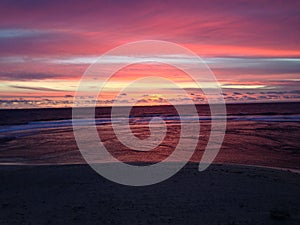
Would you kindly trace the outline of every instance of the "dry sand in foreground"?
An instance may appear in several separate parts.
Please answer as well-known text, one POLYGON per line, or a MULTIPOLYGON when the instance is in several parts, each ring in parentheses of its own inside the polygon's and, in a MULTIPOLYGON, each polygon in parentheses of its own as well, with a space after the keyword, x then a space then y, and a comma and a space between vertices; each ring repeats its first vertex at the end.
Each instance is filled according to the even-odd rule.
POLYGON ((130 187, 113 183, 101 177, 86 165, 42 166, 0 166, 0 225, 29 224, 35 225, 46 224, 64 225, 73 224, 86 224, 90 225, 97 224, 126 224, 130 225, 139 224, 191 224, 195 225, 202 224, 208 225, 213 224, 286 224, 293 225, 300 224, 300 175, 292 172, 253 167, 226 165, 212 165, 206 172, 198 173, 196 164, 190 164, 173 177, 166 181, 155 185, 144 187, 130 187))

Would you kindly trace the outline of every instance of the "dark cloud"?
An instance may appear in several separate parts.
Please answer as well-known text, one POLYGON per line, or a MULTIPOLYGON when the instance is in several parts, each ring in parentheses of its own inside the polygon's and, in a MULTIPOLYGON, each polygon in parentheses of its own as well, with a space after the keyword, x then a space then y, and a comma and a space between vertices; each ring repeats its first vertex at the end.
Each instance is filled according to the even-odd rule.
POLYGON ((231 57, 233 58, 227 57, 229 58, 217 58, 216 60, 212 58, 210 63, 208 64, 213 71, 217 73, 236 75, 246 74, 250 74, 254 75, 258 74, 294 74, 300 73, 300 58, 263 58, 259 57, 255 58, 243 57, 231 57))
POLYGON ((244 96, 243 99, 250 100, 257 100, 257 98, 255 97, 244 96))
MULTIPOLYGON (((26 35, 25 29, 23 32, 21 30, 19 34, 16 33, 15 36, 7 37, 3 37, 3 33, 1 39, 1 33, 6 32, 7 29, 3 30, 0 29, 0 48, 1 50, 0 55, 13 55, 20 54, 18 55, 24 54, 28 55, 37 54, 41 55, 50 54, 55 54, 59 52, 61 53, 61 49, 65 46, 65 50, 71 51, 71 48, 67 47, 72 44, 76 45, 83 41, 83 34, 75 33, 70 33, 62 31, 48 30, 41 29, 31 33, 30 35, 26 35)), ((31 30, 30 28, 27 32, 31 30)))
POLYGON ((35 100, 31 100, 20 98, 18 99, 14 99, 6 100, 0 99, 0 107, 6 108, 24 108, 31 107, 29 108, 36 107, 49 107, 64 106, 68 106, 68 107, 72 106, 73 102, 73 101, 66 100, 64 99, 60 100, 48 99, 35 100))
POLYGON ((292 91, 289 92, 295 94, 300 94, 300 90, 294 90, 292 91))
POLYGON ((265 95, 261 96, 258 96, 259 99, 267 99, 267 96, 263 96, 265 95))
POLYGON ((61 78, 64 76, 60 74, 42 73, 35 73, 17 72, 0 72, 0 80, 15 81, 22 81, 37 80, 50 79, 61 78))
POLYGON ((66 90, 53 89, 51 88, 39 87, 35 87, 23 86, 13 85, 9 85, 9 87, 20 89, 30 90, 43 91, 53 91, 57 92, 64 91, 66 90))

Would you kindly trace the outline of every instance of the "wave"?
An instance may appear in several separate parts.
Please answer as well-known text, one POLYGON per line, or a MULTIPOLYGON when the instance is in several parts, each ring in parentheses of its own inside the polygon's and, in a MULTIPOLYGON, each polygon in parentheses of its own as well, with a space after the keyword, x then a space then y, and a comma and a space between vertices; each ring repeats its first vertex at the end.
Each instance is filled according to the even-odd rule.
MULTIPOLYGON (((6 140, 10 140, 9 135, 10 134, 16 137, 24 136, 29 134, 35 132, 42 130, 58 128, 72 128, 72 122, 71 118, 66 120, 43 121, 31 122, 26 124, 18 125, 4 126, 0 126, 0 139, 6 140)), ((269 122, 300 122, 300 115, 276 115, 264 116, 258 115, 260 116, 227 116, 227 121, 246 121, 269 122)), ((168 123, 178 123, 182 122, 187 123, 192 122, 196 120, 203 121, 210 121, 212 117, 206 116, 202 116, 198 117, 185 115, 180 117, 177 115, 160 116, 168 123)), ((94 124, 99 125, 111 124, 111 119, 109 118, 94 119, 76 119, 76 124, 84 126, 90 126, 94 124)), ((153 117, 152 115, 147 117, 130 117, 129 120, 131 124, 142 123, 148 123, 153 117)), ((128 118, 121 118, 116 118, 116 122, 121 124, 127 122, 128 118)), ((224 119, 224 117, 220 116, 213 116, 217 120, 224 119)), ((156 116, 160 115, 155 115, 156 116)))

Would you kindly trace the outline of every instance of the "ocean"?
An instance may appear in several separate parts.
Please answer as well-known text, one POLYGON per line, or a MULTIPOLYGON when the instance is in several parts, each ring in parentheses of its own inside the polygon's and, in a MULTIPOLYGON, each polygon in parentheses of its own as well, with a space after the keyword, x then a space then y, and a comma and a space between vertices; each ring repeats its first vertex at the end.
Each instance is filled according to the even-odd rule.
MULTIPOLYGON (((300 102, 292 102, 290 103, 259 103, 237 104, 227 104, 227 125, 225 137, 219 153, 213 163, 256 165, 257 166, 275 167, 300 170, 300 102)), ((31 165, 50 164, 86 164, 78 148, 74 137, 72 123, 72 108, 52 108, 50 109, 0 109, 0 164, 27 164, 31 165)), ((119 160, 128 163, 142 162, 155 163, 166 159, 174 150, 180 138, 181 130, 181 123, 192 123, 196 120, 200 120, 200 133, 197 146, 190 162, 199 162, 207 144, 210 133, 211 125, 210 111, 208 105, 197 105, 198 117, 187 115, 179 116, 173 106, 141 106, 133 107, 130 114, 130 128, 134 135, 142 140, 150 136, 149 123, 152 117, 160 117, 165 121, 167 128, 166 134, 161 144, 149 151, 138 151, 130 149, 122 144, 116 136, 111 124, 110 114, 112 110, 108 107, 99 107, 95 109, 95 120, 99 136, 102 142, 111 154, 119 160)), ((91 120, 83 116, 79 119, 84 127, 92 124, 91 120)), ((129 119, 120 116, 117 129, 122 130, 123 122, 129 119)), ((176 160, 180 161, 180 156, 176 160)))

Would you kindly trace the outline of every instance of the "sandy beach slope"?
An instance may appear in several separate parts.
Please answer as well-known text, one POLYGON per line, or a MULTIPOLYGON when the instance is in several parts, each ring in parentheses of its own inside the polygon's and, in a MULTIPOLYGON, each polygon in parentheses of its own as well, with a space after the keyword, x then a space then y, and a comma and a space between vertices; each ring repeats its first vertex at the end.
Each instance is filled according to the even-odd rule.
POLYGON ((207 225, 214 224, 234 225, 241 224, 300 224, 300 175, 293 172, 237 165, 212 165, 206 172, 198 173, 196 164, 189 164, 176 175, 164 182, 155 185, 144 187, 134 187, 124 186, 110 182, 97 174, 88 165, 34 166, 0 166, 0 225, 43 224, 86 224, 90 225, 97 224, 126 224, 130 225, 139 224, 203 224, 207 225))

